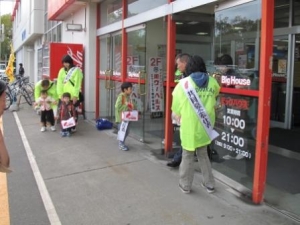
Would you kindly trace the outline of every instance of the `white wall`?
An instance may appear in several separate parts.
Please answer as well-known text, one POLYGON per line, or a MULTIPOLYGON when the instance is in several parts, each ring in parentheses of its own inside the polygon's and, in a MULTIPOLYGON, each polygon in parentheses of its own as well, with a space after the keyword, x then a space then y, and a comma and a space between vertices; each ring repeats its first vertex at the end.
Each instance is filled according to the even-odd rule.
POLYGON ((24 44, 28 41, 34 41, 37 35, 42 35, 44 32, 44 16, 45 12, 44 5, 44 0, 29 0, 25 1, 21 1, 14 23, 13 28, 13 42, 15 50, 18 51, 22 46, 24 44))

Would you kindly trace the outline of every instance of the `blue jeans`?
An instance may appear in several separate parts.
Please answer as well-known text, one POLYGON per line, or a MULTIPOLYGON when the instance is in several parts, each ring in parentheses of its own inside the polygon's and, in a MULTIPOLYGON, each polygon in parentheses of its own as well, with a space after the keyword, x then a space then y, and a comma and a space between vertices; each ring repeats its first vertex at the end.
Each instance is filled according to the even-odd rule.
MULTIPOLYGON (((126 131, 124 141, 119 141, 119 145, 125 145, 125 141, 129 133, 130 122, 128 122, 127 130, 126 131)), ((121 124, 122 123, 119 123, 117 124, 118 128, 118 132, 120 130, 121 124)))
POLYGON ((179 162, 180 163, 182 159, 182 147, 180 147, 180 148, 175 154, 173 157, 173 161, 175 162, 179 162))

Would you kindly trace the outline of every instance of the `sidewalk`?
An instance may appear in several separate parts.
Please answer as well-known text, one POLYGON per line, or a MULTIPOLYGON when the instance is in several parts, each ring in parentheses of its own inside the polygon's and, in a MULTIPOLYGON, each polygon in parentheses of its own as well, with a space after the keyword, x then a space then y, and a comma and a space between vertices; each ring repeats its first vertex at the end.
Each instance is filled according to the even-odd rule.
POLYGON ((61 222, 64 225, 146 225, 214 225, 218 224, 227 225, 254 225, 297 224, 265 205, 255 206, 239 198, 232 193, 231 189, 220 182, 216 181, 216 193, 208 194, 201 186, 201 174, 196 172, 191 195, 183 194, 178 187, 178 171, 167 168, 164 160, 159 160, 151 154, 151 149, 145 145, 131 138, 127 140, 130 151, 126 152, 119 150, 115 135, 110 131, 98 131, 89 123, 80 119, 77 133, 70 138, 61 138, 58 131, 41 133, 39 127, 39 117, 30 109, 21 109, 18 114, 30 146, 35 156, 40 170, 61 222))

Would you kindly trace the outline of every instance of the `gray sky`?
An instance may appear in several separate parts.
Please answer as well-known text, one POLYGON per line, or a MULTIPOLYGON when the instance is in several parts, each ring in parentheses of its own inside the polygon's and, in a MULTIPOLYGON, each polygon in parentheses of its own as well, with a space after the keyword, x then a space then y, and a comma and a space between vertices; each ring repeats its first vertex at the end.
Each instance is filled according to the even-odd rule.
POLYGON ((9 14, 7 13, 12 13, 14 5, 15 2, 6 1, 2 1, 0 0, 0 15, 9 14))

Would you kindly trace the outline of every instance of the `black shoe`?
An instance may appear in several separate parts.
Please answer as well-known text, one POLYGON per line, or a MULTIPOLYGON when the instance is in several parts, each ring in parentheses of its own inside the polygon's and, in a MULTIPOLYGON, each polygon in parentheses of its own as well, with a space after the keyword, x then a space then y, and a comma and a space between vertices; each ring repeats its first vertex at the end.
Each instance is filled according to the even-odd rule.
POLYGON ((169 167, 173 167, 174 168, 179 166, 180 164, 180 162, 172 161, 168 162, 167 165, 169 167))

